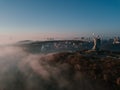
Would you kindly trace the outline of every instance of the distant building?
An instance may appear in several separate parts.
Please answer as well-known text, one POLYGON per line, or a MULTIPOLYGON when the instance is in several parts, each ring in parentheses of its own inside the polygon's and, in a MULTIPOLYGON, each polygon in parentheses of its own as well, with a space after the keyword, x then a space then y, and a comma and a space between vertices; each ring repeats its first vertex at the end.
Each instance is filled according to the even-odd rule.
POLYGON ((47 38, 48 41, 53 41, 55 39, 53 38, 47 38))
POLYGON ((113 45, 114 44, 120 44, 120 40, 119 37, 114 37, 113 45))

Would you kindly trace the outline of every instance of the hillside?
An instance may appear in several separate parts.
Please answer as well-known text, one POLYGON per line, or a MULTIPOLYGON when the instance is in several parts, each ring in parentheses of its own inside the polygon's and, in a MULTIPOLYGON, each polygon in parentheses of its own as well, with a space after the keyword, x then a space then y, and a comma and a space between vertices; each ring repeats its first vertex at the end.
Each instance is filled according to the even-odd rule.
POLYGON ((92 51, 87 51, 85 52, 68 53, 64 53, 54 54, 54 61, 62 63, 67 63, 72 66, 72 67, 75 71, 79 71, 80 72, 86 76, 86 78, 92 79, 93 81, 97 82, 105 87, 109 87, 109 90, 120 90, 120 54, 116 54, 102 51, 97 53, 98 52, 92 51))

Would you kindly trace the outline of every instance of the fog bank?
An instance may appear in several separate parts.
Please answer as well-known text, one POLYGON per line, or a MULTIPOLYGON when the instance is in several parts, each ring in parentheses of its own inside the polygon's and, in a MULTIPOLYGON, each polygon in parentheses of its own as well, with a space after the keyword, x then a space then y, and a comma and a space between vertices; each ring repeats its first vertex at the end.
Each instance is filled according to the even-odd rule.
POLYGON ((74 71, 72 67, 67 63, 65 63, 55 62, 53 54, 49 54, 45 55, 41 54, 32 54, 28 52, 23 51, 20 47, 13 47, 9 46, 11 47, 1 47, 0 50, 0 90, 75 90, 73 89, 80 90, 103 90, 103 88, 98 85, 94 82, 91 81, 84 76, 78 71, 74 71))

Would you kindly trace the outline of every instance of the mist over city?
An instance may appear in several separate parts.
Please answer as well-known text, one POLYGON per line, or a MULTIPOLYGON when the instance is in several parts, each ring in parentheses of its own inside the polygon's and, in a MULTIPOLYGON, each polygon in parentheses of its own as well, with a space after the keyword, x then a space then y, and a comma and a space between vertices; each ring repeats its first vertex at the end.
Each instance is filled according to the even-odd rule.
POLYGON ((0 0, 0 90, 120 90, 120 24, 120 0, 0 0))

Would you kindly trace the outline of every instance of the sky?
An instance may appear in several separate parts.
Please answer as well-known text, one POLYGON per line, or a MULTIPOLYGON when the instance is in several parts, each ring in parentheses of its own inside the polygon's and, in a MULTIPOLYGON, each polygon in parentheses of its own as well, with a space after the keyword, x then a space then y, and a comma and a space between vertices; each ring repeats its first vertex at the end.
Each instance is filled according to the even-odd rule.
POLYGON ((92 35, 92 33, 98 34, 102 34, 111 36, 120 35, 120 8, 120 0, 0 0, 0 40, 4 42, 15 40, 20 39, 18 40, 25 39, 41 39, 49 37, 59 38, 63 38, 78 37, 92 35))

